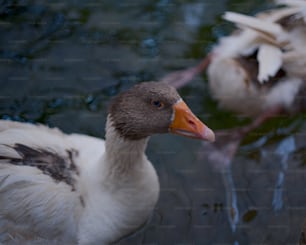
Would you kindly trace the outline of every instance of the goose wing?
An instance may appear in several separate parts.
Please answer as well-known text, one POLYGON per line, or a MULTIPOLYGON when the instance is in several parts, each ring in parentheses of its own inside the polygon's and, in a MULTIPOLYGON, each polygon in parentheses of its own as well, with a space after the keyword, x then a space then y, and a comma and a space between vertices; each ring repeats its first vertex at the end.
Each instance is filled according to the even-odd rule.
POLYGON ((0 215, 0 244, 20 244, 17 242, 33 241, 41 239, 49 239, 53 241, 59 238, 61 242, 74 240, 76 235, 78 217, 84 201, 80 195, 77 185, 79 171, 76 161, 78 149, 73 148, 65 138, 65 135, 56 129, 50 129, 46 127, 14 122, 0 121, 0 204, 1 208, 0 215))

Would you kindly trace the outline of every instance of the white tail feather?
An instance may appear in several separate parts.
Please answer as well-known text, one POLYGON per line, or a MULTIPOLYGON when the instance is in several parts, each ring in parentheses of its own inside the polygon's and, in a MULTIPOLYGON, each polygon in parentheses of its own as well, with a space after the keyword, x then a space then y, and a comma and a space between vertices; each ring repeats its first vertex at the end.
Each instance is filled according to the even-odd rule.
POLYGON ((282 65, 282 51, 277 47, 270 45, 266 44, 262 44, 259 48, 257 58, 259 65, 258 82, 262 83, 268 80, 270 78, 268 77, 273 77, 281 67, 282 65))
POLYGON ((226 12, 223 16, 224 19, 232 22, 240 26, 246 27, 257 31, 265 33, 267 35, 272 36, 276 39, 283 31, 282 27, 278 24, 260 19, 258 18, 245 15, 233 12, 226 12))

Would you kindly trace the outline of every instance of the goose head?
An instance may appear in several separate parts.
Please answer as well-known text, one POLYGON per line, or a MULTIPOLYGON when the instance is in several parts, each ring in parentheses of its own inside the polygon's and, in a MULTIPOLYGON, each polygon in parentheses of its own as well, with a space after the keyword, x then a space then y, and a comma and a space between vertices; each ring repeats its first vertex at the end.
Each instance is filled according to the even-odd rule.
POLYGON ((196 117, 179 95, 175 88, 164 83, 158 82, 144 82, 134 86, 130 89, 116 96, 113 100, 109 108, 109 115, 112 125, 122 138, 133 140, 137 140, 149 137, 154 134, 172 133, 188 137, 211 141, 214 141, 215 137, 213 131, 209 128, 196 117))

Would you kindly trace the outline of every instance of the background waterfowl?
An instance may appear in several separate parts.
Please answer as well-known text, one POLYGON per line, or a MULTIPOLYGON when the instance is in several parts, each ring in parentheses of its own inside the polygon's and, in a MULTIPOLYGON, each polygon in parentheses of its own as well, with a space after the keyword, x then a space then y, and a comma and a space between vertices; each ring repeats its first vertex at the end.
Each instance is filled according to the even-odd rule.
MULTIPOLYGON (((207 68, 208 83, 212 95, 221 108, 234 112, 240 115, 255 118, 250 124, 241 128, 217 132, 218 141, 224 142, 220 145, 211 145, 212 149, 216 152, 216 156, 223 161, 223 165, 229 165, 241 142, 248 133, 257 128, 270 118, 300 113, 306 109, 306 72, 305 68, 306 62, 306 54, 303 47, 306 41, 306 21, 305 17, 306 1, 277 1, 283 6, 258 13, 253 17, 228 11, 223 15, 224 19, 235 23, 238 29, 231 34, 220 39, 211 52, 212 57, 207 68)), ((282 156, 279 162, 280 168, 273 193, 272 206, 274 210, 280 210, 283 206, 283 189, 285 176, 288 166, 288 157, 295 149, 295 140, 288 136, 279 146, 273 154, 282 156)))
MULTIPOLYGON (((204 142, 203 148, 215 166, 219 166, 224 175, 224 181, 227 191, 227 200, 229 208, 228 216, 233 231, 235 231, 240 216, 237 204, 237 195, 230 169, 232 161, 241 142, 247 134, 260 126, 269 119, 275 117, 295 114, 305 110, 306 80, 306 55, 304 46, 306 41, 306 1, 276 1, 283 6, 261 12, 254 17, 227 11, 222 18, 236 24, 237 29, 230 35, 221 37, 204 60, 197 66, 165 76, 165 80, 177 87, 181 87, 191 81, 194 76, 207 68, 208 85, 212 96, 218 104, 219 108, 234 112, 240 116, 255 118, 249 125, 236 128, 216 131, 216 142, 212 144, 204 142)), ((289 155, 293 153, 296 148, 292 137, 287 138, 275 150, 273 154, 281 156, 279 173, 276 181, 272 203, 274 210, 280 210, 283 206, 283 193, 284 178, 287 168, 289 155)), ((265 138, 261 139, 266 142, 265 138)))
POLYGON ((51 129, 44 126, 0 120, 0 242, 4 244, 24 244, 42 240, 46 244, 108 244, 115 241, 132 232, 144 224, 149 217, 158 198, 159 188, 158 178, 153 167, 144 153, 149 136, 153 134, 170 132, 189 137, 213 141, 215 134, 194 115, 183 101, 174 88, 162 83, 148 82, 137 85, 115 97, 110 106, 106 128, 106 141, 89 136, 76 134, 67 135, 56 129, 51 129))
POLYGON ((234 22, 239 29, 231 35, 221 38, 218 43, 213 49, 212 54, 212 58, 207 70, 209 85, 212 95, 218 102, 221 107, 243 115, 254 117, 273 108, 280 107, 287 112, 292 113, 302 110, 306 106, 304 101, 306 72, 304 68, 306 64, 306 54, 304 50, 304 46, 306 39, 306 31, 305 15, 306 1, 281 1, 285 6, 258 13, 255 17, 252 17, 232 12, 228 12, 223 16, 226 20, 234 22))
POLYGON ((305 96, 306 92, 306 53, 303 48, 306 41, 306 1, 301 0, 293 1, 275 1, 283 6, 261 12, 254 17, 232 12, 227 12, 223 15, 224 19, 235 23, 238 29, 228 36, 222 37, 203 61, 195 67, 168 75, 163 80, 174 86, 179 87, 189 83, 194 76, 207 68, 208 83, 212 97, 216 100, 220 107, 243 116, 256 118, 251 124, 236 130, 217 132, 218 146, 226 148, 219 152, 225 156, 220 158, 227 162, 231 159, 244 136, 270 118, 279 116, 285 113, 291 115, 305 110, 306 104, 305 96), (218 137, 226 137, 225 141, 230 141, 230 145, 220 143, 224 140, 218 137))
POLYGON ((284 7, 267 10, 259 13, 253 17, 228 11, 223 15, 224 19, 235 23, 238 28, 231 35, 220 38, 218 42, 207 56, 200 64, 194 67, 167 75, 163 80, 176 87, 181 87, 191 81, 194 76, 207 69, 208 82, 211 94, 215 100, 219 103, 220 107, 246 116, 255 117, 269 110, 273 111, 277 108, 289 113, 294 113, 302 110, 306 107, 304 99, 306 72, 304 68, 306 64, 306 53, 304 49, 306 38, 306 18, 305 14, 306 2, 302 0, 288 1, 276 1, 284 7))

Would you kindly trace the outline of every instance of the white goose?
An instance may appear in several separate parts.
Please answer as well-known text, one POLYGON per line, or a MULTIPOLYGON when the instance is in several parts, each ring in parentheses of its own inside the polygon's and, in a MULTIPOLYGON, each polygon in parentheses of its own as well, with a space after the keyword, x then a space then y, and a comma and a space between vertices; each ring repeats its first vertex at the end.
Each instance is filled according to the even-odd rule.
POLYGON ((292 112, 299 111, 301 106, 305 107, 304 102, 300 100, 300 95, 305 94, 306 64, 306 53, 305 49, 306 35, 306 1, 302 0, 283 0, 276 2, 285 6, 271 10, 262 12, 253 17, 231 12, 227 12, 224 16, 225 19, 236 23, 239 29, 229 36, 221 38, 219 42, 213 49, 211 61, 208 67, 208 77, 210 89, 213 96, 223 108, 242 114, 249 116, 257 116, 276 107, 280 107, 287 112, 292 112))
POLYGON ((215 134, 194 115, 183 101, 174 88, 163 83, 147 82, 135 86, 114 98, 110 106, 106 127, 106 140, 78 134, 67 135, 56 129, 51 129, 44 126, 0 120, 0 244, 108 244, 114 242, 143 225, 150 215, 159 195, 159 182, 154 168, 144 153, 149 136, 153 134, 170 132, 190 137, 213 141, 215 134))

